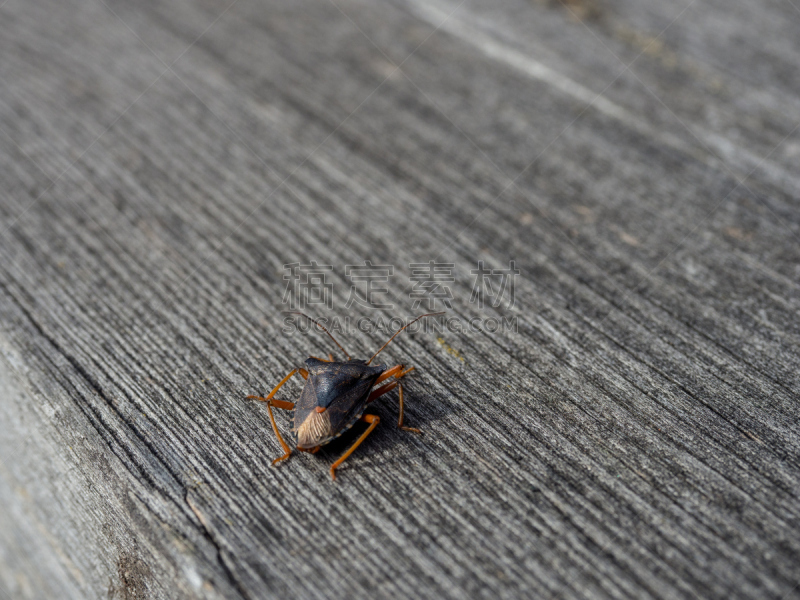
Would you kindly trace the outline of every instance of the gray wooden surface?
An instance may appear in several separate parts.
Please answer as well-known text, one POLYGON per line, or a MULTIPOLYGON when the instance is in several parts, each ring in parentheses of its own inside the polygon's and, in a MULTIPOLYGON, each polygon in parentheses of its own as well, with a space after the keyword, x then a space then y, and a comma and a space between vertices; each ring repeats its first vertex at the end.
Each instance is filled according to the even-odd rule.
MULTIPOLYGON (((788 0, 552 0, 234 1, 8 0, 0 6, 0 392, 0 598, 800 598, 800 319, 800 7, 788 0), (314 261, 334 265, 332 310, 309 309, 318 316, 365 316, 365 309, 344 309, 350 287, 343 266, 367 260, 396 267, 389 285, 395 307, 366 316, 410 316, 409 262, 455 262, 452 317, 517 317, 519 332, 419 333, 397 339, 385 358, 418 366, 407 386, 407 422, 424 430, 422 437, 396 430, 394 394, 376 404, 383 423, 330 482, 327 470, 344 445, 269 467, 279 452, 263 405, 242 401, 245 394, 264 393, 305 356, 329 351, 325 336, 281 333, 284 263, 314 261), (513 259, 520 270, 514 308, 497 310, 469 304, 476 261, 498 269, 513 259)), ((386 338, 378 332, 342 336, 353 353, 364 357, 386 338)))

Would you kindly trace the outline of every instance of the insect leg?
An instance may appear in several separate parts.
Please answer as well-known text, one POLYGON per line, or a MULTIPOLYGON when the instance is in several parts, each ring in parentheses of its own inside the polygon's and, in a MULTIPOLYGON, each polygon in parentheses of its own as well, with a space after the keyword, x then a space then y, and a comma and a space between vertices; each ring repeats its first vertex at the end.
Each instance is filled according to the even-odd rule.
POLYGON ((273 399, 274 394, 294 375, 299 372, 304 379, 307 379, 309 373, 304 369, 300 368, 292 370, 283 380, 282 379, 267 397, 265 398, 258 396, 252 395, 245 397, 248 399, 253 399, 271 404, 273 406, 286 410, 291 410, 294 408, 294 404, 290 402, 273 399))
POLYGON ((421 433, 420 429, 403 426, 404 414, 403 389, 402 384, 398 382, 399 388, 399 414, 398 427, 406 431, 413 431, 411 432, 421 433))
POLYGON ((291 454, 291 450, 284 440, 279 431, 272 411, 272 403, 268 401, 267 406, 268 412, 273 429, 276 436, 285 454, 273 460, 271 464, 274 465, 288 458, 291 454))
POLYGON ((376 380, 375 385, 391 377, 395 377, 395 379, 399 379, 415 369, 413 366, 405 369, 404 365, 397 365, 388 369, 376 380))
POLYGON ((399 374, 398 374, 396 378, 399 379, 415 369, 415 368, 416 367, 412 366, 407 369, 406 369, 399 374))
POLYGON ((394 388, 399 386, 399 414, 398 427, 404 430, 418 433, 422 433, 419 429, 403 426, 404 412, 403 391, 402 384, 396 380, 372 391, 368 399, 368 403, 373 401, 379 397, 393 390, 394 388))
POLYGON ((335 471, 352 453, 367 437, 375 428, 379 424, 380 419, 377 415, 365 414, 359 420, 369 423, 369 427, 367 429, 356 441, 330 468, 330 472, 332 480, 336 480, 335 471))
POLYGON ((370 394, 368 398, 367 403, 369 403, 392 390, 397 386, 399 382, 395 381, 391 382, 373 390, 370 394))
POLYGON ((253 395, 245 397, 247 398, 269 403, 272 406, 284 410, 294 410, 294 403, 286 401, 274 399, 267 400, 267 399, 258 396, 253 395))
POLYGON ((290 409, 294 407, 293 403, 277 400, 273 400, 273 397, 282 386, 293 376, 298 373, 306 380, 308 376, 308 372, 304 369, 293 369, 287 376, 283 378, 265 398, 250 396, 247 398, 253 398, 267 403, 268 412, 273 429, 280 444, 284 451, 284 455, 272 461, 272 465, 288 458, 291 454, 291 450, 284 440, 279 431, 272 411, 272 406, 287 409, 286 405, 291 405, 290 409))
POLYGON ((381 383, 383 381, 387 379, 395 376, 402 372, 404 367, 403 365, 397 365, 390 368, 383 372, 378 378, 375 382, 375 384, 381 383))

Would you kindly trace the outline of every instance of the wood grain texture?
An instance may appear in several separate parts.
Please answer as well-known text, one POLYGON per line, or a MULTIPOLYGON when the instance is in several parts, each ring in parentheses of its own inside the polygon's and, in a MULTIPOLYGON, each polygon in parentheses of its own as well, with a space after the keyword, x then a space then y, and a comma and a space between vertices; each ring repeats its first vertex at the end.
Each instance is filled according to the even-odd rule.
MULTIPOLYGON (((510 0, 501 5, 475 0, 140 1, 10 0, 0 6, 0 355, 0 598, 800 598, 800 204, 800 9, 790 2, 575 0, 510 0), (418 366, 406 387, 406 423, 424 429, 422 437, 397 430, 394 394, 376 404, 382 424, 330 481, 327 468, 346 447, 342 442, 270 467, 280 452, 263 405, 242 398, 265 392, 306 356, 331 350, 325 337, 282 333, 284 263, 315 260, 332 265, 333 309, 317 316, 364 317, 364 310, 344 309, 350 287, 343 266, 368 261, 396 266, 390 289, 395 307, 369 317, 411 316, 410 262, 455 262, 452 317, 517 318, 519 331, 419 333, 398 337, 385 359, 418 366), (469 303, 477 260, 498 269, 513 259, 521 270, 514 308, 495 311, 469 303)), ((375 332, 347 335, 345 345, 354 355, 369 356, 386 337, 375 332)))

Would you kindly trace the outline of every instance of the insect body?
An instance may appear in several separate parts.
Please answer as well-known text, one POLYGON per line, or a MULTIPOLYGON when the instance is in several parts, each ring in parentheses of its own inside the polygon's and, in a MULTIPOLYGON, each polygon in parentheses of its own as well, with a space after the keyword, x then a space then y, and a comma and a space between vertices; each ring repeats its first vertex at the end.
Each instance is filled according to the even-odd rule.
POLYGON ((305 362, 308 377, 302 393, 294 408, 293 423, 298 448, 309 449, 324 445, 350 428, 359 420, 365 411, 371 390, 377 380, 386 370, 386 366, 369 366, 363 361, 353 360, 341 363, 333 362, 326 362, 316 358, 308 358, 305 362))
POLYGON ((274 460, 273 465, 291 456, 291 450, 279 432, 271 407, 293 411, 293 431, 297 450, 314 453, 321 447, 343 434, 359 421, 368 423, 369 427, 330 468, 331 477, 335 480, 335 471, 381 422, 377 415, 365 414, 366 407, 376 399, 397 387, 399 399, 399 428, 419 433, 418 429, 403 426, 403 390, 400 379, 415 368, 398 365, 388 368, 382 365, 369 366, 373 359, 404 329, 421 318, 443 313, 433 313, 419 316, 396 332, 368 361, 352 359, 327 330, 316 321, 304 315, 326 332, 346 355, 348 360, 344 362, 336 362, 330 353, 327 360, 310 356, 305 362, 305 367, 292 370, 266 397, 251 396, 247 398, 266 402, 273 429, 284 451, 284 455, 274 460), (299 399, 296 403, 275 399, 275 394, 295 374, 302 376, 306 383, 299 399), (386 381, 381 387, 373 387, 386 381))

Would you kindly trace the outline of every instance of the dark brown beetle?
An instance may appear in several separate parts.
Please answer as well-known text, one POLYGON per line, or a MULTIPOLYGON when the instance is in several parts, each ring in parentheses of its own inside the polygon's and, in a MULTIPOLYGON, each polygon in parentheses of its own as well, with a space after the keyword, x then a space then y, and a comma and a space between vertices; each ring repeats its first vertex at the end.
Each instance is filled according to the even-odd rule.
POLYGON ((402 331, 415 322, 425 317, 443 314, 435 313, 421 315, 400 329, 367 361, 351 358, 325 327, 303 313, 290 313, 304 316, 326 332, 347 357, 347 362, 336 362, 332 354, 326 359, 310 357, 305 361, 306 368, 294 368, 266 397, 250 396, 246 398, 265 402, 274 431, 284 451, 284 455, 274 460, 273 465, 288 458, 291 454, 291 450, 280 434, 271 407, 293 411, 293 431, 298 451, 316 453, 320 447, 339 437, 359 421, 367 422, 370 426, 330 468, 331 477, 335 481, 335 471, 381 422, 378 416, 364 413, 368 404, 397 387, 399 391, 399 414, 398 427, 404 430, 420 433, 418 429, 403 426, 403 390, 400 379, 415 369, 401 364, 388 368, 382 365, 370 366, 375 357, 402 331), (307 381, 297 403, 274 399, 274 395, 293 376, 298 373, 307 381), (388 379, 392 380, 377 388, 372 388, 388 379))

